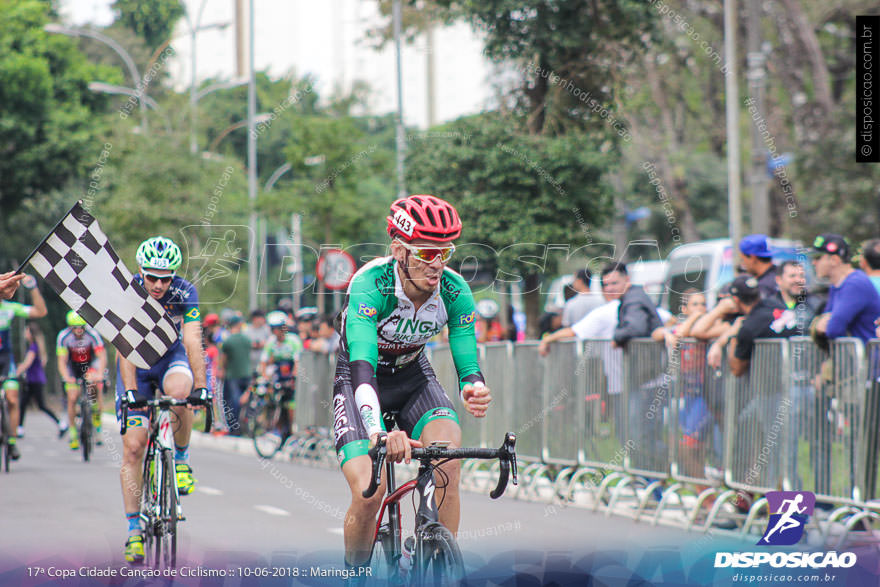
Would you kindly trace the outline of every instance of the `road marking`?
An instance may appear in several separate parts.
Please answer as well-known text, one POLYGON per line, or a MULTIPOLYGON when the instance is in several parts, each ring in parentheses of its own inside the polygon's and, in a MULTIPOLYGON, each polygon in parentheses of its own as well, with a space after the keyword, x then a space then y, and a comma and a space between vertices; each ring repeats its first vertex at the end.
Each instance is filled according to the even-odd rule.
POLYGON ((219 489, 211 487, 201 485, 196 488, 198 492, 204 493, 208 495, 215 495, 213 496, 223 495, 223 491, 219 489))
POLYGON ((336 527, 332 528, 328 528, 328 532, 332 534, 343 536, 344 534, 344 528, 340 527, 336 528, 336 527))
POLYGON ((287 511, 273 506, 267 505, 255 505, 254 508, 258 510, 271 515, 282 516, 288 516, 291 514, 287 511))

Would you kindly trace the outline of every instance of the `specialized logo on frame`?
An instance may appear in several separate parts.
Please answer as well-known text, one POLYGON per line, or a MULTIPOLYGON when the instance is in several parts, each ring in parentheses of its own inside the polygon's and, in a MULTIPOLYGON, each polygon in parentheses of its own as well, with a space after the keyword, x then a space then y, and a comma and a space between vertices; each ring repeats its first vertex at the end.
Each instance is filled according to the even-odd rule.
POLYGON ((772 491, 765 495, 768 502, 770 514, 769 522, 762 538, 758 541, 757 545, 768 546, 783 546, 797 544, 802 538, 805 526, 809 518, 813 514, 815 505, 815 495, 811 492, 785 491, 772 491))

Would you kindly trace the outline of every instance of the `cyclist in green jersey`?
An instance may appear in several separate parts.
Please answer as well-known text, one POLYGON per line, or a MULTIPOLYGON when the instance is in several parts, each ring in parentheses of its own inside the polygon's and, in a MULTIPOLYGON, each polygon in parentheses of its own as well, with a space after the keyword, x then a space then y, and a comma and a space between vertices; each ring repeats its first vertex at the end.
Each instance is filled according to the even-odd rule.
POLYGON ((46 316, 47 310, 44 299, 37 288, 37 281, 32 275, 22 276, 22 284, 30 290, 33 305, 26 305, 14 302, 0 300, 0 372, 5 378, 3 384, 9 409, 9 417, 12 434, 9 439, 10 447, 10 455, 13 460, 20 458, 20 453, 16 444, 16 437, 19 425, 19 385, 16 375, 16 371, 11 340, 11 325, 14 318, 18 317, 35 319, 46 316))
POLYGON ((281 385, 284 391, 282 401, 287 404, 288 414, 288 422, 293 424, 295 413, 295 379, 297 368, 297 362, 303 349, 303 344, 299 337, 287 331, 287 317, 285 313, 280 311, 272 311, 266 317, 267 323, 271 330, 272 334, 263 348, 259 368, 260 375, 268 381, 273 375, 281 385))
MULTIPOLYGON (((372 466, 367 451, 385 429, 382 412, 392 413, 399 430, 387 433, 387 458, 393 462, 410 461, 411 448, 443 440, 460 447, 461 433, 455 408, 439 382, 423 351, 425 344, 446 325, 449 329, 449 342, 458 376, 459 392, 464 408, 475 417, 484 417, 492 397, 479 369, 474 324, 476 313, 471 290, 461 275, 446 266, 454 250, 453 241, 461 235, 461 222, 455 209, 444 200, 428 195, 415 195, 395 201, 386 222, 391 241, 391 256, 373 260, 356 272, 350 283, 338 326, 342 338, 337 357, 333 401, 336 448, 342 471, 351 489, 351 503, 343 526, 347 566, 364 565, 369 559, 376 515, 383 499, 384 483, 371 499, 363 499, 362 492, 369 484, 372 466)), ((459 461, 453 461, 440 466, 444 479, 437 479, 445 494, 439 512, 440 521, 454 534, 459 527, 459 461)))

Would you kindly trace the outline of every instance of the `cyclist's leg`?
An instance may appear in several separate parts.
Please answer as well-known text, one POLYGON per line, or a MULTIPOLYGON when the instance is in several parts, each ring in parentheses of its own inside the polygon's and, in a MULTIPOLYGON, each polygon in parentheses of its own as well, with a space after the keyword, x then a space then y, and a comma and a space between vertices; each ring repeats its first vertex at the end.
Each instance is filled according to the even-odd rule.
MULTIPOLYGON (((120 470, 120 480, 124 506, 129 535, 142 534, 142 525, 139 516, 141 498, 143 486, 143 461, 148 438, 149 425, 146 408, 137 410, 129 410, 126 425, 126 433, 122 436, 123 452, 120 470)), ((151 389, 147 376, 148 371, 137 369, 137 399, 150 397, 151 389)), ((122 418, 120 401, 125 391, 121 376, 117 372, 116 401, 117 422, 122 418)), ((131 562, 138 562, 131 560, 130 544, 126 544, 126 558, 131 562)), ((139 548, 142 556, 142 543, 139 548)))
POLYGON ((354 566, 366 564, 371 554, 377 514, 381 505, 385 490, 384 470, 382 484, 371 498, 367 499, 363 497, 362 493, 369 485, 372 468, 372 461, 365 453, 346 459, 342 465, 342 471, 349 485, 351 496, 351 502, 345 516, 344 529, 345 560, 347 564, 354 566))
POLYGON ((351 375, 349 365, 344 354, 340 353, 338 357, 333 396, 334 424, 335 443, 338 459, 351 492, 351 502, 345 518, 344 527, 345 560, 348 565, 363 565, 369 560, 377 513, 382 501, 384 492, 384 483, 370 499, 365 499, 361 492, 368 487, 372 468, 371 459, 367 455, 369 440, 357 408, 351 383, 351 375))
MULTIPOLYGON (((9 413, 9 437, 6 439, 10 446, 10 455, 13 460, 17 460, 20 456, 19 450, 16 445, 17 439, 17 431, 19 424, 19 384, 17 379, 13 377, 6 380, 3 384, 3 388, 5 391, 9 413)), ((11 365, 11 371, 14 376, 14 366, 11 365)))
MULTIPOLYGON (((453 460, 439 467, 446 476, 435 473, 435 481, 437 485, 436 500, 442 503, 439 508, 439 521, 456 536, 459 527, 460 519, 460 503, 459 494, 460 460, 453 460), (442 489, 443 485, 447 486, 442 489)), ((439 418, 426 423, 418 439, 426 446, 435 441, 449 441, 451 447, 461 447, 461 431, 457 421, 446 418, 439 418)))
MULTIPOLYGON (((188 407, 178 407, 172 409, 176 416, 174 431, 176 476, 179 493, 185 496, 193 491, 195 481, 189 462, 189 444, 191 435, 193 419, 193 410, 188 407)), ((187 399, 193 388, 193 375, 183 345, 178 345, 168 357, 168 362, 162 377, 162 389, 164 394, 179 400, 187 399)))
POLYGON ((79 432, 75 424, 76 418, 77 403, 80 392, 80 386, 76 383, 64 383, 67 400, 67 409, 69 428, 69 434, 71 447, 75 449, 79 447, 78 442, 78 436, 79 432))

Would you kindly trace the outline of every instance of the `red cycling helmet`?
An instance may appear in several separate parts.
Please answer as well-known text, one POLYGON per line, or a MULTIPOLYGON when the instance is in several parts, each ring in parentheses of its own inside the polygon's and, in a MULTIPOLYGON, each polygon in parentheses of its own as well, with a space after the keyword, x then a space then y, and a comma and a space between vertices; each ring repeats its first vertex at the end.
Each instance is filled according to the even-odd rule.
POLYGON ((392 239, 396 237, 408 242, 418 238, 431 241, 449 241, 460 237, 462 225, 458 214, 454 207, 444 200, 431 195, 412 195, 408 197, 396 200, 391 206, 390 210, 391 214, 387 218, 387 230, 392 239))

